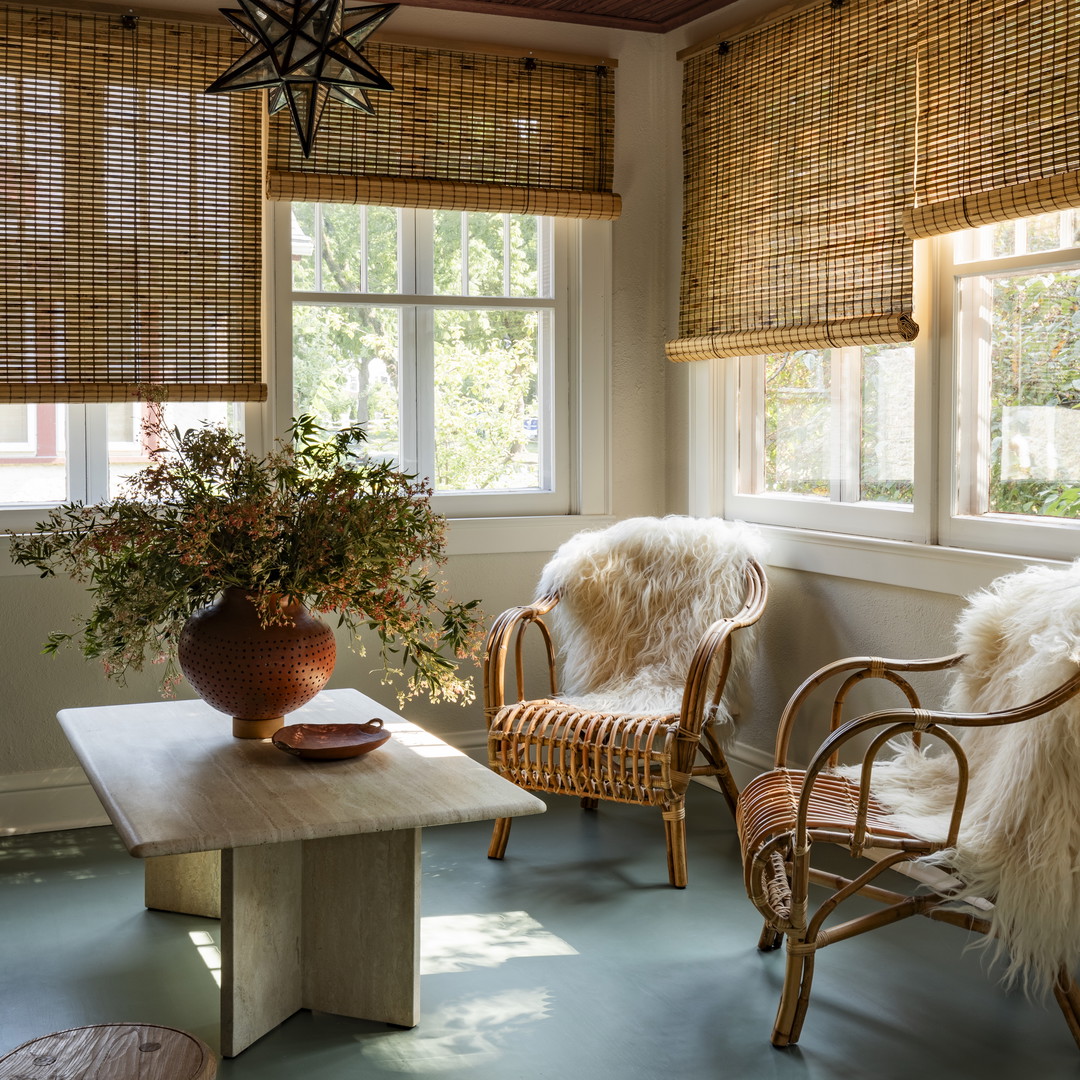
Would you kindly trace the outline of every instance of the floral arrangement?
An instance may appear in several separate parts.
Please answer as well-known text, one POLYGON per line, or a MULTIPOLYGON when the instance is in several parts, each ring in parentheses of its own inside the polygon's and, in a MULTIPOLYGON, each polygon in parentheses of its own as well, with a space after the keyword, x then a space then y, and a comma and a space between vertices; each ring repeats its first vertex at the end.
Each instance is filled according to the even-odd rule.
POLYGON ((180 679, 176 656, 181 629, 192 612, 213 602, 226 587, 240 587, 252 597, 264 626, 282 620, 282 600, 302 602, 313 614, 337 613, 339 626, 347 627, 354 650, 364 654, 359 635, 366 627, 378 636, 384 682, 407 676, 399 701, 424 693, 432 700, 468 702, 475 695, 459 669, 462 661, 477 659, 481 642, 476 603, 450 603, 438 568, 444 561, 445 520, 430 508, 431 487, 383 462, 357 453, 366 435, 358 425, 327 434, 310 415, 293 420, 290 443, 281 442, 261 460, 247 451, 240 436, 222 426, 208 425, 182 433, 151 419, 144 427, 152 462, 127 480, 118 497, 98 505, 71 503, 57 507, 31 534, 10 536, 13 561, 41 569, 43 578, 59 571, 87 584, 94 603, 74 633, 52 632, 44 647, 51 654, 66 643, 77 643, 86 657, 100 659, 108 676, 123 683, 128 670, 141 670, 147 660, 164 665, 163 688, 168 694, 180 679))

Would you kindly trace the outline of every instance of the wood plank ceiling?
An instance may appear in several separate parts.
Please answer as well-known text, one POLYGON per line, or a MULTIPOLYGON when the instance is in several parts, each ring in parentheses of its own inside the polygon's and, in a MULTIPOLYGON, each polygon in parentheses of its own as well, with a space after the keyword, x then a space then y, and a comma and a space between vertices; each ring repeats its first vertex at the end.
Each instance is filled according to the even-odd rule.
POLYGON ((649 32, 664 33, 726 6, 734 0, 401 0, 410 6, 503 15, 649 32))

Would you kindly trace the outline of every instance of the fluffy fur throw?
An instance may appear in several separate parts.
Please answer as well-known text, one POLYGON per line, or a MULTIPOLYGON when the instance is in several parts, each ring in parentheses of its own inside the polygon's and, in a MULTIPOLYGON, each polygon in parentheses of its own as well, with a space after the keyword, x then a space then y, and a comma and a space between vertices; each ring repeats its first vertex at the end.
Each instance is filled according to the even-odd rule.
MULTIPOLYGON (((562 545, 545 568, 537 590, 540 597, 557 589, 561 599, 553 614, 562 662, 562 698, 584 709, 628 713, 678 712, 690 662, 701 635, 717 618, 737 614, 744 602, 746 561, 752 556, 764 558, 763 540, 750 526, 721 520, 675 517, 628 519, 603 530, 580 533, 562 545)), ((724 696, 726 700, 752 649, 752 627, 740 630, 733 641, 733 665, 724 696)), ((716 720, 730 724, 730 710, 722 703, 716 720)))
MULTIPOLYGON (((1051 989, 1062 963, 1074 972, 1080 964, 1080 697, 1031 721, 996 727, 955 729, 969 761, 971 778, 963 824, 956 850, 934 858, 953 867, 965 883, 965 894, 994 900, 992 939, 997 950, 1009 953, 1005 981, 1020 982, 1028 993, 1039 997, 1051 989)), ((951 688, 947 708, 956 711, 990 711, 1025 705, 1068 680, 1080 662, 1080 559, 1066 570, 1035 567, 1003 578, 975 597, 958 622, 958 648, 968 654, 951 688)), ((893 761, 875 768, 873 791, 905 828, 930 838, 944 836, 955 785, 953 757, 928 747, 922 754, 907 745, 893 761)))

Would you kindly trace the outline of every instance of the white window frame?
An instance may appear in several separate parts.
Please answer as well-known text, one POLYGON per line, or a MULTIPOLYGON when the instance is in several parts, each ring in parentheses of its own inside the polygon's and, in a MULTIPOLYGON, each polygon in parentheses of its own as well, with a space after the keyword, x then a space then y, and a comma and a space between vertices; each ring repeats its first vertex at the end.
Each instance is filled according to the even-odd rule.
MULTIPOLYGON (((708 457, 722 462, 714 487, 713 513, 769 525, 919 543, 931 543, 933 534, 932 511, 933 443, 926 435, 925 418, 932 414, 930 374, 935 360, 922 309, 929 308, 932 291, 925 283, 916 299, 916 318, 924 329, 914 343, 915 391, 914 502, 908 505, 845 501, 846 492, 836 483, 830 499, 771 492, 749 492, 753 476, 760 472, 760 448, 763 443, 763 395, 758 393, 750 426, 740 416, 739 386, 761 385, 751 377, 760 358, 747 357, 716 360, 696 365, 710 368, 709 377, 697 376, 697 381, 719 383, 703 395, 716 402, 724 436, 717 460, 715 446, 708 457)), ((833 432, 833 453, 851 455, 855 442, 849 437, 856 418, 845 413, 833 432)), ((838 393, 842 384, 858 392, 857 365, 851 362, 850 350, 833 350, 848 353, 833 384, 838 393)), ((916 251, 917 282, 920 267, 926 265, 926 251, 916 251)), ((700 493, 690 496, 693 503, 702 505, 700 493)))
POLYGON ((938 308, 942 314, 940 340, 942 355, 956 360, 942 365, 941 400, 957 402, 955 419, 943 408, 941 442, 946 451, 941 455, 939 480, 942 502, 939 542, 944 546, 1042 557, 1050 559, 1074 559, 1080 551, 1080 520, 1032 517, 1019 521, 1012 515, 981 513, 978 505, 985 502, 984 482, 987 471, 983 447, 969 418, 985 413, 989 406, 984 368, 990 362, 985 350, 965 347, 964 337, 975 338, 971 326, 976 313, 960 309, 960 278, 1034 269, 1066 269, 1080 267, 1079 248, 980 260, 954 261, 948 237, 933 241, 938 249, 938 308))
MULTIPOLYGON (((962 395, 972 384, 979 357, 964 359, 954 352, 953 311, 957 290, 956 274, 974 274, 987 267, 977 262, 952 263, 952 238, 943 237, 915 243, 916 275, 915 317, 922 329, 915 343, 916 502, 911 510, 830 502, 773 494, 738 494, 738 359, 694 363, 687 382, 690 458, 688 505, 694 515, 714 514, 756 522, 771 540, 770 564, 800 570, 965 596, 1002 574, 1032 563, 1054 564, 1075 558, 1080 548, 1080 521, 1030 518, 1019 522, 1007 515, 974 515, 960 497, 961 484, 971 491, 971 473, 963 473, 961 441, 963 406, 978 407, 978 401, 964 401, 962 395), (909 522, 890 529, 891 521, 909 522)), ((992 260, 994 270, 1077 265, 1076 249, 992 260)))
MULTIPOLYGON (((452 520, 451 533, 466 537, 464 545, 468 550, 484 547, 478 529, 493 529, 513 519, 523 519, 548 530, 550 535, 566 536, 590 523, 581 518, 607 517, 610 505, 608 430, 611 252, 611 223, 563 219, 555 221, 554 275, 556 295, 549 301, 474 298, 477 307, 505 306, 527 308, 562 305, 562 329, 556 328, 555 361, 546 394, 555 444, 553 490, 537 492, 442 493, 434 497, 433 506, 452 520), (473 520, 477 529, 463 526, 473 520)), ((292 302, 312 295, 292 292, 291 258, 292 228, 290 203, 280 202, 270 206, 273 332, 271 389, 273 429, 284 432, 292 418, 292 302)), ((543 541, 527 541, 522 529, 508 529, 512 550, 539 550, 543 541)), ((343 301, 394 306, 384 294, 352 294, 343 301)), ((434 297, 432 302, 443 307, 453 303, 454 298, 434 297)), ((430 407, 419 390, 418 409, 430 407)), ((334 293, 335 304, 345 295, 334 293)), ((404 462, 406 470, 416 463, 404 462)))

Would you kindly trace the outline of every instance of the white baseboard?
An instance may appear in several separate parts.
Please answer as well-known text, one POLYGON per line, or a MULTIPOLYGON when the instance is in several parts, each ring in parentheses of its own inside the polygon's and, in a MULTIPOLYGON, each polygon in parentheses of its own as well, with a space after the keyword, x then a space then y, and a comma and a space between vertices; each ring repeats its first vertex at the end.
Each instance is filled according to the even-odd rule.
POLYGON ((109 819, 82 770, 78 766, 5 775, 0 775, 0 835, 13 835, 106 825, 109 819))
POLYGON ((730 747, 727 754, 729 765, 740 789, 752 778, 774 767, 774 758, 771 751, 748 745, 737 740, 730 747))

